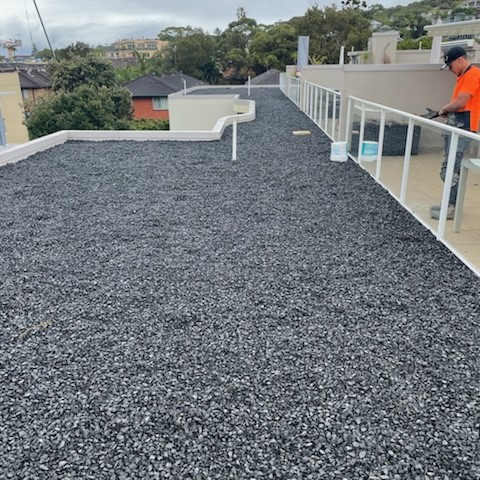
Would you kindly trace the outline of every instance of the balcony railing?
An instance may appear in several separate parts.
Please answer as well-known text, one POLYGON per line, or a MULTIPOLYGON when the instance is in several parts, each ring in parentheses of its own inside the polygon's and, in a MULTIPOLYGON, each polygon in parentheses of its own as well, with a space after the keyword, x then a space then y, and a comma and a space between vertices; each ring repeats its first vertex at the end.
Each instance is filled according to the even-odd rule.
POLYGON ((288 76, 284 74, 280 76, 280 88, 285 95, 289 98, 303 111, 313 120, 315 124, 334 140, 339 140, 339 116, 341 100, 341 94, 337 91, 319 86, 309 82, 301 81, 300 79, 288 76))
MULTIPOLYGON (((338 92, 284 75, 280 84, 281 90, 335 142, 345 140, 350 158, 365 170, 408 210, 465 262, 469 263, 462 253, 458 254, 456 242, 460 238, 458 233, 454 233, 452 223, 447 223, 447 215, 450 189, 454 181, 454 166, 459 144, 469 140, 469 146, 465 153, 465 158, 480 158, 480 135, 446 125, 441 121, 428 119, 352 96, 345 98, 338 92), (444 156, 445 143, 448 139, 447 164, 443 183, 439 175, 444 156), (435 204, 440 205, 439 221, 430 218, 430 207, 435 204), (364 151, 367 146, 375 147, 369 152, 364 151)), ((480 230, 480 209, 475 210, 471 204, 470 219, 472 230, 480 230)), ((480 240, 476 249, 480 260, 480 240)), ((479 267, 474 265, 473 270, 479 272, 479 267)), ((469 187, 474 191, 475 182, 469 187)))

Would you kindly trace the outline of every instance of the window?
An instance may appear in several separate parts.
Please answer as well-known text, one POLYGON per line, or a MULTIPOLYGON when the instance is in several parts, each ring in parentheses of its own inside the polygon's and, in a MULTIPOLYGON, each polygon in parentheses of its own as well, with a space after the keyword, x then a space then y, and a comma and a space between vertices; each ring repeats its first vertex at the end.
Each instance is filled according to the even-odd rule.
POLYGON ((166 97, 153 97, 153 109, 156 110, 168 110, 168 98, 166 97))

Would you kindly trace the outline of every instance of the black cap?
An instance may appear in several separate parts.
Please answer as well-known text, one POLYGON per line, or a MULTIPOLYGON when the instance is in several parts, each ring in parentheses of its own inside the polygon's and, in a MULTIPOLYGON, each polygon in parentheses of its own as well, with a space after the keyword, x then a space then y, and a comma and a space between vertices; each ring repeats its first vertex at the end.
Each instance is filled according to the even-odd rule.
POLYGON ((449 67, 452 62, 457 59, 461 57, 466 55, 466 53, 465 49, 459 46, 455 46, 451 48, 450 48, 444 56, 444 58, 445 64, 441 67, 442 70, 449 67))

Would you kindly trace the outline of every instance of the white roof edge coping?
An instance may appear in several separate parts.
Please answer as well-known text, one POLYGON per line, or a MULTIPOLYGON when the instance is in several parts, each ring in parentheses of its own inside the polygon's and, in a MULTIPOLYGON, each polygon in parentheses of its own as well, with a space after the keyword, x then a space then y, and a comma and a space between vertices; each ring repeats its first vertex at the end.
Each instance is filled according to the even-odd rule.
POLYGON ((4 149, 0 148, 0 167, 10 163, 15 163, 41 151, 48 149, 71 140, 96 141, 215 141, 221 138, 226 127, 236 122, 241 123, 252 121, 256 118, 255 101, 251 100, 243 100, 249 104, 248 112, 221 117, 211 131, 146 131, 124 130, 64 130, 15 146, 10 145, 4 149))
POLYGON ((399 64, 369 64, 355 65, 345 64, 345 72, 360 72, 365 71, 369 72, 374 71, 384 72, 409 71, 423 71, 438 70, 439 66, 443 65, 443 62, 439 63, 421 63, 399 64))
POLYGON ((220 100, 229 99, 235 99, 239 97, 239 94, 213 94, 215 95, 209 94, 203 94, 199 93, 197 94, 193 93, 191 94, 185 95, 179 92, 174 92, 176 93, 169 94, 168 97, 177 100, 206 99, 210 100, 215 99, 222 99, 220 100))

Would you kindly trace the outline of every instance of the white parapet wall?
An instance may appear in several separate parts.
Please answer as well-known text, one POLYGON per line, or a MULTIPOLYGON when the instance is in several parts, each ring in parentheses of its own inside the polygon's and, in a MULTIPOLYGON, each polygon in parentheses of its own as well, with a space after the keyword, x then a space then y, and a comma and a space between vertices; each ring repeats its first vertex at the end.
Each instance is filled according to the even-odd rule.
MULTIPOLYGON (((221 138, 226 127, 233 124, 253 121, 256 116, 254 100, 243 100, 236 98, 230 100, 230 107, 227 115, 221 116, 218 108, 217 115, 210 129, 154 131, 136 131, 132 130, 118 131, 88 130, 77 130, 61 131, 18 145, 9 145, 0 149, 0 166, 19 161, 29 156, 70 140, 98 141, 215 141, 221 138)), ((211 103, 216 95, 205 95, 206 98, 202 108, 208 108, 208 99, 211 103)))
POLYGON ((185 95, 177 93, 169 95, 169 113, 170 129, 173 131, 184 131, 213 130, 219 118, 239 113, 236 107, 241 101, 238 94, 227 94, 209 95, 193 94, 185 95))

